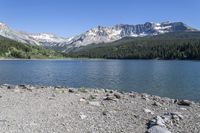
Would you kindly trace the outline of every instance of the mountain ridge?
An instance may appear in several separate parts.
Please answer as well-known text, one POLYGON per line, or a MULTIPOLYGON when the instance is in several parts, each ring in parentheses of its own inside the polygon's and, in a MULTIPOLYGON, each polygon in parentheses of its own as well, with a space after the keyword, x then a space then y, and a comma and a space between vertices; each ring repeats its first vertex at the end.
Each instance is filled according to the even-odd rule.
POLYGON ((74 58, 95 58, 116 59, 162 59, 166 60, 170 59, 189 60, 199 60, 200 58, 200 31, 195 31, 197 32, 177 32, 162 34, 155 36, 149 36, 133 38, 134 37, 126 37, 116 41, 108 43, 94 44, 92 44, 82 47, 71 50, 66 53, 66 56, 74 58))
POLYGON ((136 37, 153 36, 170 32, 185 31, 198 31, 198 30, 187 25, 182 22, 172 22, 166 21, 168 22, 155 23, 151 22, 147 22, 143 24, 138 24, 134 25, 128 24, 118 24, 111 26, 98 26, 90 29, 83 33, 69 38, 61 37, 58 36, 53 34, 45 33, 39 33, 37 34, 24 32, 20 32, 12 29, 5 24, 4 23, 0 23, 0 35, 19 42, 26 43, 34 45, 38 45, 46 47, 61 47, 59 48, 65 47, 64 50, 76 47, 75 48, 92 44, 106 43, 116 41, 121 39, 125 37, 136 37))

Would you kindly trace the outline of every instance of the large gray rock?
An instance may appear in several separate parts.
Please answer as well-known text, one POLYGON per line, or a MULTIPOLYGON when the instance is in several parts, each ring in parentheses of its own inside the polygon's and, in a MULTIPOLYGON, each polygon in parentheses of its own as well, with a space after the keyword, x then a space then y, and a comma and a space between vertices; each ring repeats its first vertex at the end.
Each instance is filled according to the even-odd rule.
POLYGON ((179 105, 185 106, 189 106, 193 103, 191 101, 187 100, 181 100, 176 103, 179 105))
POLYGON ((156 125, 158 126, 154 126, 148 129, 147 133, 171 133, 167 128, 163 127, 156 125))
POLYGON ((151 120, 149 124, 149 128, 150 127, 158 125, 164 127, 166 127, 165 122, 162 118, 163 117, 157 116, 151 120))

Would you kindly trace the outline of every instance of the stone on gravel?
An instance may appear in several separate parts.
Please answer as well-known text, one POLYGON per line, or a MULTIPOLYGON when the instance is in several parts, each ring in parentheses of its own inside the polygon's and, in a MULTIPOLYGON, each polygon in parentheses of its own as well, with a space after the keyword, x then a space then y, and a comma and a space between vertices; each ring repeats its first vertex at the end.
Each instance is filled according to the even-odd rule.
POLYGON ((81 117, 79 118, 84 119, 88 116, 84 115, 81 111, 80 116, 81 117))
POLYGON ((150 123, 149 127, 151 127, 157 125, 164 127, 166 127, 165 122, 162 117, 158 116, 157 116, 151 120, 150 123))
POLYGON ((7 89, 15 89, 15 86, 11 85, 9 85, 5 84, 6 87, 7 85, 7 89))
POLYGON ((161 107, 163 105, 160 103, 155 101, 152 105, 161 107))
POLYGON ((163 127, 156 125, 158 126, 154 126, 148 129, 147 133, 171 133, 167 128, 163 127))
POLYGON ((84 88, 81 88, 77 90, 80 92, 85 93, 89 92, 88 91, 88 90, 84 88))
POLYGON ((108 96, 107 96, 102 99, 104 100, 114 100, 114 97, 108 96))
POLYGON ((189 106, 193 103, 191 101, 187 100, 180 100, 176 103, 179 105, 185 106, 189 106))
POLYGON ((114 96, 118 99, 122 98, 121 97, 121 95, 117 93, 114 93, 114 96))
POLYGON ((75 91, 73 89, 69 89, 69 92, 72 93, 75 91))
POLYGON ((102 113, 103 115, 107 115, 108 111, 103 111, 102 113))
POLYGON ((133 93, 129 93, 129 96, 133 98, 135 98, 137 96, 133 93))
POLYGON ((169 114, 173 115, 172 116, 173 119, 175 116, 176 116, 181 119, 183 119, 184 118, 182 114, 179 112, 173 112, 169 114))
POLYGON ((98 102, 89 102, 90 105, 96 106, 100 106, 100 103, 98 102))
POLYGON ((149 109, 144 109, 144 112, 148 113, 153 115, 155 113, 149 109))
POLYGON ((109 93, 113 93, 113 90, 110 90, 109 93))
POLYGON ((141 98, 145 100, 149 100, 148 97, 150 97, 146 94, 141 94, 141 98))
POLYGON ((56 86, 53 88, 57 89, 61 89, 63 87, 61 86, 56 86))
POLYGON ((19 93, 21 92, 20 89, 14 89, 14 92, 19 93))
POLYGON ((86 102, 85 98, 82 98, 78 101, 82 102, 86 102))
POLYGON ((179 108, 182 110, 186 111, 188 109, 184 108, 179 108))
POLYGON ((56 97, 56 95, 54 94, 50 95, 53 97, 56 97))
POLYGON ((90 95, 89 97, 89 101, 90 100, 96 99, 96 96, 94 95, 90 95))
POLYGON ((23 85, 19 85, 19 88, 32 92, 32 90, 29 86, 25 85, 21 84, 23 85))

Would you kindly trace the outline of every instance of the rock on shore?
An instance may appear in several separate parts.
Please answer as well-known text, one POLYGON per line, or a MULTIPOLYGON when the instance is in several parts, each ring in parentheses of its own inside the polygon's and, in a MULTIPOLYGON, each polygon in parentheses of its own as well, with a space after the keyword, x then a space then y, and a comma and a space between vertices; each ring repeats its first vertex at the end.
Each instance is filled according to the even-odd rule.
POLYGON ((186 100, 177 100, 144 94, 140 94, 135 92, 125 93, 121 93, 113 90, 95 89, 88 89, 82 88, 78 89, 70 88, 21 85, 16 86, 10 85, 0 85, 0 132, 13 133, 53 133, 51 132, 60 133, 121 133, 177 133, 183 132, 186 133, 200 133, 200 108, 199 103, 186 100))

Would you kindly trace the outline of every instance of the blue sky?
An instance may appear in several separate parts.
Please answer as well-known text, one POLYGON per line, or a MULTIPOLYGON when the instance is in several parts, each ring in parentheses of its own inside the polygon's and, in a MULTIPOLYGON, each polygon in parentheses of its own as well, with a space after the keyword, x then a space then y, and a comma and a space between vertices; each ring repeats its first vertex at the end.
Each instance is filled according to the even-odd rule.
POLYGON ((148 21, 152 22, 173 21, 181 21, 194 27, 200 29, 200 0, 0 0, 0 21, 7 24, 14 29, 21 30, 34 33, 43 32, 55 33, 56 34, 67 37, 75 35, 83 32, 93 27, 96 27, 97 25, 108 26, 116 24, 134 24, 143 23, 148 21))

